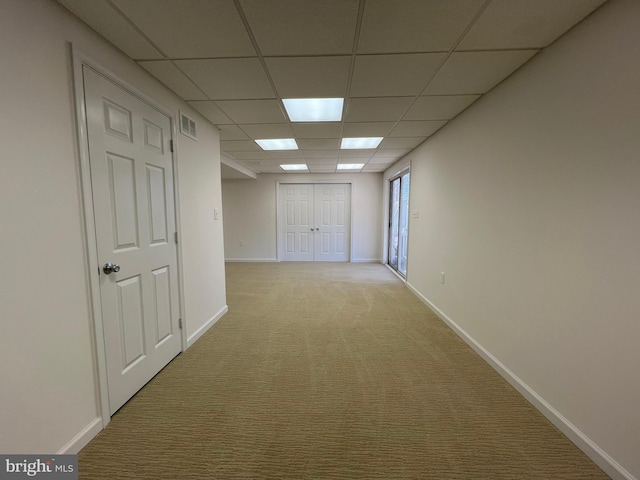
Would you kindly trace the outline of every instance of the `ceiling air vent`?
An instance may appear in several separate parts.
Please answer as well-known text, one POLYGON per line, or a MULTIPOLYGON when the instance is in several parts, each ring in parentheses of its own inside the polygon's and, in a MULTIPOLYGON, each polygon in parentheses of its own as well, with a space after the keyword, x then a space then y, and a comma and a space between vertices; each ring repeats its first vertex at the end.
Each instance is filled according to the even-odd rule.
POLYGON ((194 120, 190 118, 186 115, 180 111, 180 132, 184 135, 189 137, 194 140, 197 140, 197 135, 196 124, 194 120))

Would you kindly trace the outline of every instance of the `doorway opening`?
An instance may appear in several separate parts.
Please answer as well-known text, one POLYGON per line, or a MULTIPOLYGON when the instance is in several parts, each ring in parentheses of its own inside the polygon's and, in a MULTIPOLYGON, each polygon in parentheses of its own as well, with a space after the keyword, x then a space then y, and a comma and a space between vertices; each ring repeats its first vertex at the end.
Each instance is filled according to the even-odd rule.
POLYGON ((409 217, 409 208, 410 174, 408 170, 390 180, 389 219, 388 264, 402 276, 406 278, 407 268, 408 229, 409 217))

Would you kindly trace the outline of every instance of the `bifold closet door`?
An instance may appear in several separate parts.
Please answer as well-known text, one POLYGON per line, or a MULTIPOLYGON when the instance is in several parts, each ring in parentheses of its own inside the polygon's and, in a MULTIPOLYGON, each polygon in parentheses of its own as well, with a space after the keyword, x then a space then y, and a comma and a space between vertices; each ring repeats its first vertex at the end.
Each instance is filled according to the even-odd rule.
POLYGON ((281 227, 280 244, 280 260, 285 261, 327 261, 340 262, 349 260, 351 187, 349 184, 280 184, 281 227))

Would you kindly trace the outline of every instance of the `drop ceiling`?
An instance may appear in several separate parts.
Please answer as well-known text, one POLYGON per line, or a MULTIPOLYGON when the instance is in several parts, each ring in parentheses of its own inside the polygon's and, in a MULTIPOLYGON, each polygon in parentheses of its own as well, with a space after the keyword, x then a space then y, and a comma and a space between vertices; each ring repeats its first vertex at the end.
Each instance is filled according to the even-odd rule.
MULTIPOLYGON (((58 0, 60 3, 175 92, 220 129, 222 154, 255 173, 283 172, 280 164, 307 163, 310 172, 333 173, 338 163, 364 163, 363 172, 382 172, 412 150, 598 7, 606 0, 58 0), (346 98, 341 122, 291 123, 283 107, 282 98, 346 98), (264 152, 253 140, 266 138, 295 138, 300 150, 264 152), (341 137, 385 137, 377 149, 339 150, 341 137)), ((226 177, 234 175, 227 167, 226 177)))

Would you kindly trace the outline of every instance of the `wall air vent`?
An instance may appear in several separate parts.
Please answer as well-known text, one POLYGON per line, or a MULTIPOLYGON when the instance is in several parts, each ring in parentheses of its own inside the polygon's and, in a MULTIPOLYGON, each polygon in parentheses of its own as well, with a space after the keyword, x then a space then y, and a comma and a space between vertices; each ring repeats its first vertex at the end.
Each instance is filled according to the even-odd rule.
POLYGON ((180 111, 180 133, 194 140, 197 140, 197 134, 196 125, 195 121, 180 111))

